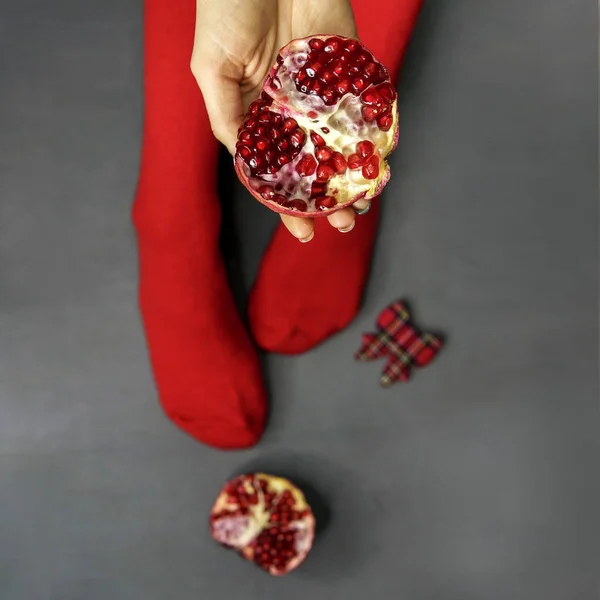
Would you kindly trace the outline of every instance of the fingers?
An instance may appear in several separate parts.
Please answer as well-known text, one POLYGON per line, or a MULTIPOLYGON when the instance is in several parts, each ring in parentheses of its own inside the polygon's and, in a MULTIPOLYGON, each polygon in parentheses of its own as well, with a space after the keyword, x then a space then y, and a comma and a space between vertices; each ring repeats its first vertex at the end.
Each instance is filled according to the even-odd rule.
MULTIPOLYGON (((366 214, 369 210, 371 206, 371 201, 362 199, 353 204, 352 207, 345 208, 327 217, 329 223, 341 233, 347 233, 354 229, 356 222, 356 216, 366 214)), ((289 232, 300 241, 304 243, 311 241, 314 236, 314 221, 308 218, 294 217, 287 215, 280 215, 282 222, 289 232)))
POLYGON ((280 216, 283 224, 293 236, 303 243, 308 242, 314 237, 314 223, 312 219, 297 217, 281 214, 280 216))
POLYGON ((361 215, 366 214, 370 210, 371 206, 371 200, 362 199, 354 203, 352 207, 357 215, 361 215))
POLYGON ((197 61, 192 58, 192 71, 197 81, 203 95, 212 130, 216 138, 225 145, 230 153, 234 155, 238 129, 243 121, 244 115, 242 97, 239 82, 239 78, 232 74, 225 73, 214 70, 210 67, 196 68, 197 61))
POLYGON ((355 225, 355 218, 356 214, 352 208, 344 208, 327 217, 330 224, 335 228, 342 233, 346 233, 352 230, 355 225))

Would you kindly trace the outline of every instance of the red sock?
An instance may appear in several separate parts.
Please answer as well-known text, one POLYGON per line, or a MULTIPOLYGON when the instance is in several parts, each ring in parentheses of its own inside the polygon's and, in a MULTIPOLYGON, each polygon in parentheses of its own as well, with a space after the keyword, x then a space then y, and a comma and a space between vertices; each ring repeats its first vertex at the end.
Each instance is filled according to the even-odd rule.
MULTIPOLYGON (((258 344, 267 350, 287 354, 296 354, 310 349, 345 327, 357 314, 369 270, 379 215, 379 200, 374 198, 370 212, 357 218, 355 229, 345 235, 331 227, 325 219, 316 219, 315 238, 309 243, 301 244, 281 225, 277 230, 262 261, 258 277, 250 298, 249 309, 252 330, 258 344)), ((403 54, 413 29, 422 0, 383 0, 383 8, 380 1, 376 12, 369 0, 353 0, 353 6, 361 40, 388 68, 395 82, 403 54)))
POLYGON ((159 397, 166 414, 181 428, 202 442, 220 448, 243 448, 255 444, 262 433, 267 405, 257 356, 235 309, 218 248, 220 209, 216 189, 218 145, 211 131, 202 99, 189 67, 193 41, 195 17, 195 0, 145 0, 145 111, 141 171, 133 214, 138 239, 140 267, 140 305, 159 397))

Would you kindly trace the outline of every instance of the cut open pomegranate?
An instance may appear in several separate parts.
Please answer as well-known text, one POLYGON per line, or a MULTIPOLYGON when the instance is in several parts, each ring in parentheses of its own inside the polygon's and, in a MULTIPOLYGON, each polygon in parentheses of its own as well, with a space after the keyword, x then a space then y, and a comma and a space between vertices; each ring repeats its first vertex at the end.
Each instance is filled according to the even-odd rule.
POLYGON ((234 164, 238 176, 254 197, 276 212, 311 217, 328 215, 363 198, 369 199, 377 195, 389 180, 390 172, 386 159, 397 143, 398 129, 397 96, 386 68, 358 41, 340 36, 316 36, 292 41, 281 50, 265 82, 259 99, 251 104, 238 134, 234 164))
POLYGON ((312 547, 315 531, 315 517, 302 492, 287 479, 261 473, 240 475, 227 483, 220 493, 211 511, 210 520, 210 529, 212 537, 223 546, 236 550, 245 558, 254 562, 272 575, 285 575, 300 565, 312 547))

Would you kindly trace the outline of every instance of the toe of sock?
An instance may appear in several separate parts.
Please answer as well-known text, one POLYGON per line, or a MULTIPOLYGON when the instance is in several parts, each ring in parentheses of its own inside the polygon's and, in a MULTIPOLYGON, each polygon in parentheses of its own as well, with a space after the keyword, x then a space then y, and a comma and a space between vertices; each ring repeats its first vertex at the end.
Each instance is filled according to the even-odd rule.
POLYGON ((201 441, 205 444, 218 449, 227 450, 246 449, 254 446, 260 441, 264 428, 264 424, 251 421, 244 423, 220 422, 208 421, 204 422, 187 418, 179 414, 167 413, 175 425, 194 438, 201 441))

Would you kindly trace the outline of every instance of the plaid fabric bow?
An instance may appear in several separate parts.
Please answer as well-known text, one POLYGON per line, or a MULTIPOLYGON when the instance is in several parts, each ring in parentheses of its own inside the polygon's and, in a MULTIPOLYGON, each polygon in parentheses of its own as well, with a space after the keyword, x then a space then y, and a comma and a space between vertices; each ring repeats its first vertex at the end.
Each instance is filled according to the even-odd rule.
POLYGON ((411 317, 405 303, 399 300, 383 310, 379 315, 376 323, 378 331, 374 333, 363 334, 361 347, 355 355, 356 360, 367 361, 383 357, 388 359, 381 376, 381 385, 387 387, 397 381, 406 381, 410 378, 412 366, 424 367, 431 362, 443 345, 442 339, 432 334, 419 332, 411 323, 411 317))

